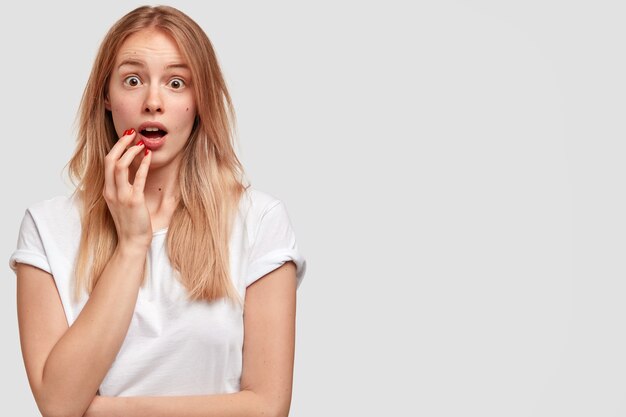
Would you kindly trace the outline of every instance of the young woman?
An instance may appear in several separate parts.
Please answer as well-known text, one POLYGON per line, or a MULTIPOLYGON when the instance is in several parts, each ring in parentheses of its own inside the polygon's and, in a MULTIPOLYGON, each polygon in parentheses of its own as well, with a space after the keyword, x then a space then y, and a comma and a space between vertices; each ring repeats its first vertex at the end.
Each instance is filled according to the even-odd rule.
POLYGON ((284 202, 242 183, 243 169, 232 147, 235 114, 209 38, 195 22, 177 9, 162 7, 140 7, 122 18, 110 29, 101 46, 82 99, 77 147, 68 165, 76 189, 71 196, 60 196, 34 204, 26 210, 10 265, 17 275, 18 318, 22 351, 30 386, 42 416, 287 416, 290 407, 294 357, 296 294, 307 264, 299 252, 284 202))

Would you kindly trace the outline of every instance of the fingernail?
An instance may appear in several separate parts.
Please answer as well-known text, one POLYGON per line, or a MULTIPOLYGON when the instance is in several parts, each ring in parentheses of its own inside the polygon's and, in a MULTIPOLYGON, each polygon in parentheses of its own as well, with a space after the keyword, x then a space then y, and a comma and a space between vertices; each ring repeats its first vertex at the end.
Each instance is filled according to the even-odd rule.
POLYGON ((145 148, 145 155, 148 155, 149 151, 150 152, 148 148, 145 148))
POLYGON ((129 128, 131 129, 127 129, 124 133, 125 137, 127 135, 132 135, 130 134, 134 133, 134 128, 129 128))
POLYGON ((140 140, 137 144, 137 146, 141 146, 145 144, 144 143, 143 140, 140 140))

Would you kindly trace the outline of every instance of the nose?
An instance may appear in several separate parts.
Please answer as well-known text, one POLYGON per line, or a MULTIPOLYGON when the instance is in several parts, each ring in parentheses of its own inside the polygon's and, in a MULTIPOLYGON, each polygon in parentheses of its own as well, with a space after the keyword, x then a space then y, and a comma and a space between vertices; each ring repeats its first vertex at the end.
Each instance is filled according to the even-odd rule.
POLYGON ((158 86, 152 86, 148 89, 148 93, 145 100, 144 105, 144 112, 149 113, 163 113, 163 103, 160 92, 158 86))

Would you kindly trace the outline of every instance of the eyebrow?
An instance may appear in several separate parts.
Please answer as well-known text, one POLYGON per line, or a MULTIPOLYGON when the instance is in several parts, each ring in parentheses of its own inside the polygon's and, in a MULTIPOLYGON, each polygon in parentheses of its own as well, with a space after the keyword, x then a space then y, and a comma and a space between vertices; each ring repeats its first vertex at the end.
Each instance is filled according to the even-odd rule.
MULTIPOLYGON (((128 58, 130 59, 125 59, 119 64, 118 69, 125 65, 134 66, 145 68, 146 66, 144 62, 139 60, 128 58)), ((164 68, 169 69, 176 68, 180 68, 189 70, 190 69, 188 65, 184 63, 171 63, 173 64, 169 64, 164 68)))

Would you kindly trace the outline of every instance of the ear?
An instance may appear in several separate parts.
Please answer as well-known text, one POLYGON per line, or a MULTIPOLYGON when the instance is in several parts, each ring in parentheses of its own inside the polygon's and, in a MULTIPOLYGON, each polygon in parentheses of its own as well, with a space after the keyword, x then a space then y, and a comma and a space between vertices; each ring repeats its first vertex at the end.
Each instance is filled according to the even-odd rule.
POLYGON ((104 102, 106 110, 111 111, 111 108, 110 101, 107 93, 105 96, 104 102))

